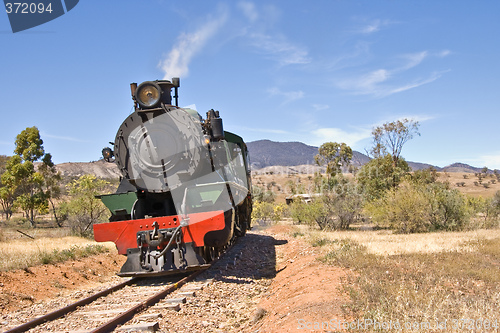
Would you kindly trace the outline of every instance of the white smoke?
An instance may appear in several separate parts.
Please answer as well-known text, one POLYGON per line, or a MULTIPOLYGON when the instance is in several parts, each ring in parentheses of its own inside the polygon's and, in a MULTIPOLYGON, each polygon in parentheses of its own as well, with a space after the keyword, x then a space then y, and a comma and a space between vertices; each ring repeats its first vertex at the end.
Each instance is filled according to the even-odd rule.
POLYGON ((187 77, 189 72, 189 65, 193 57, 199 53, 206 44, 208 40, 210 40, 224 24, 227 18, 227 15, 223 13, 219 13, 218 18, 210 20, 196 31, 191 33, 182 33, 178 38, 177 42, 167 56, 159 62, 159 67, 165 72, 164 79, 170 80, 173 77, 187 77))

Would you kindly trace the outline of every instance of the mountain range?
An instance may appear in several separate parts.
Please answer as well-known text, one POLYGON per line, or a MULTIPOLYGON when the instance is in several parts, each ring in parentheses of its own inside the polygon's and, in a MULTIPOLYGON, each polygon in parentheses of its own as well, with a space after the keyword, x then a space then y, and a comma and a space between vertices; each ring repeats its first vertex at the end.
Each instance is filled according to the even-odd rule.
MULTIPOLYGON (((314 156, 318 154, 318 147, 310 146, 300 142, 277 142, 269 140, 259 140, 246 143, 249 151, 251 165, 253 170, 276 166, 288 166, 315 165, 314 156)), ((455 163, 445 167, 434 166, 430 164, 408 161, 409 166, 415 171, 428 168, 432 166, 438 171, 457 172, 480 172, 482 168, 473 167, 463 163, 455 163)), ((353 157, 351 163, 354 167, 359 167, 370 161, 370 157, 357 151, 353 151, 353 157)))

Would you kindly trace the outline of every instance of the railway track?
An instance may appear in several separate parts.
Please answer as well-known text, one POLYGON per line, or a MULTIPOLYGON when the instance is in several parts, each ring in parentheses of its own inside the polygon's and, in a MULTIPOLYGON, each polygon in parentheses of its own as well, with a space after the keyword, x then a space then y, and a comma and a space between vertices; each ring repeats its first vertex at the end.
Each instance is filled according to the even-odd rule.
MULTIPOLYGON (((9 329, 4 333, 25 332, 91 332, 95 333, 110 332, 119 326, 124 324, 140 312, 150 308, 160 311, 169 310, 179 310, 180 304, 186 302, 186 297, 193 295, 193 290, 200 289, 211 281, 197 281, 190 283, 189 287, 178 293, 177 298, 165 298, 170 294, 196 278, 201 273, 205 271, 210 265, 188 275, 174 277, 138 278, 133 278, 58 310, 42 316, 16 327, 9 329)), ((130 330, 154 330, 158 323, 154 321, 155 317, 154 313, 145 316, 140 320, 144 323, 135 328, 130 326, 130 330)))
POLYGON ((238 241, 232 245, 218 258, 209 265, 205 265, 192 273, 177 276, 161 276, 149 278, 135 277, 52 312, 36 318, 21 325, 7 329, 4 333, 33 332, 55 332, 96 333, 111 332, 121 325, 120 330, 127 331, 155 331, 158 327, 158 322, 154 320, 159 318, 161 312, 170 310, 178 311, 182 303, 186 303, 186 298, 195 295, 195 291, 200 289, 212 282, 212 279, 204 280, 196 280, 198 276, 212 266, 219 268, 223 265, 233 265, 236 259, 229 253, 241 251, 242 245, 238 241), (128 326, 123 325, 135 317, 142 323, 128 326), (173 298, 166 297, 178 290, 173 298), (148 314, 137 315, 148 310, 148 314))

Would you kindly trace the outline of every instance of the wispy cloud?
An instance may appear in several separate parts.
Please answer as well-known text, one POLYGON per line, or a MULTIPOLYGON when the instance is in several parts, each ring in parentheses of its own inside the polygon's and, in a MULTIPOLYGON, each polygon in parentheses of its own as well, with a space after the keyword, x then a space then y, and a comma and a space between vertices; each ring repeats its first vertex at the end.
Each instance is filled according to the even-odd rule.
POLYGON ((375 97, 385 97, 397 93, 412 89, 432 82, 440 78, 446 71, 437 71, 429 74, 425 77, 415 78, 410 79, 405 77, 405 72, 420 65, 426 59, 432 56, 437 57, 444 57, 451 53, 448 50, 433 54, 426 51, 410 54, 406 54, 398 56, 399 59, 403 59, 403 63, 390 69, 382 68, 374 70, 358 76, 342 80, 336 83, 338 88, 349 91, 354 94, 363 95, 371 95, 375 97))
POLYGON ((251 39, 251 44, 254 48, 256 50, 268 56, 279 63, 280 66, 283 66, 297 64, 307 64, 311 62, 307 49, 296 45, 290 42, 283 35, 274 35, 262 33, 252 33, 246 36, 251 39))
POLYGON ((271 28, 272 23, 279 14, 277 14, 278 10, 273 6, 268 5, 265 9, 260 10, 253 2, 242 1, 238 3, 238 7, 241 11, 248 22, 247 26, 243 30, 241 37, 247 40, 253 51, 268 57, 277 62, 280 66, 284 66, 300 64, 309 64, 311 61, 307 48, 296 44, 289 40, 285 35, 278 32, 271 28))
POLYGON ((78 142, 83 143, 90 142, 90 141, 66 136, 62 136, 54 135, 43 132, 40 134, 42 138, 46 137, 49 138, 64 141, 78 142))
POLYGON ((313 104, 312 106, 315 110, 319 111, 326 110, 330 108, 330 106, 325 104, 313 104))
POLYGON ((369 22, 367 23, 361 27, 357 29, 355 29, 355 32, 363 34, 371 34, 379 31, 383 28, 391 24, 392 22, 388 20, 384 20, 376 19, 369 22))
POLYGON ((437 118, 437 116, 433 115, 428 115, 424 114, 418 115, 419 114, 415 114, 411 115, 398 115, 391 119, 386 119, 377 123, 373 125, 373 127, 382 125, 384 123, 389 122, 406 119, 417 121, 420 123, 437 118))
POLYGON ((183 33, 179 36, 175 45, 165 58, 160 61, 159 66, 165 73, 164 78, 169 79, 173 77, 187 77, 189 72, 189 65, 192 60, 203 48, 206 44, 219 30, 223 26, 227 19, 227 12, 223 10, 220 10, 218 15, 210 19, 196 31, 189 33, 183 33))
POLYGON ((300 91, 281 91, 278 87, 274 87, 267 90, 270 96, 278 96, 283 98, 283 100, 282 104, 286 104, 304 97, 304 92, 299 90, 300 91))
POLYGON ((397 71, 407 70, 417 66, 421 63, 429 56, 429 52, 427 51, 423 51, 421 52, 401 55, 400 57, 407 61, 406 62, 402 67, 394 69, 397 71))

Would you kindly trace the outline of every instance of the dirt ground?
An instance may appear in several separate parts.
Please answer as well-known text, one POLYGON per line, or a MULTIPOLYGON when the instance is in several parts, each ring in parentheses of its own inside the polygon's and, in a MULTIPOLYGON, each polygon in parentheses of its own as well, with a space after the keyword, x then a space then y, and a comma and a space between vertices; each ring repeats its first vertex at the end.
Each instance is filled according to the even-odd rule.
POLYGON ((84 288, 93 287, 99 284, 107 281, 114 276, 124 262, 126 258, 116 253, 105 253, 82 259, 53 265, 44 265, 27 268, 23 270, 16 270, 8 272, 0 272, 0 313, 5 313, 15 311, 35 303, 39 303, 45 300, 62 296, 66 293, 84 288))
MULTIPOLYGON (((271 263, 275 270, 265 288, 257 294, 251 293, 253 308, 244 309, 247 325, 239 330, 246 332, 294 332, 313 329, 315 323, 332 323, 348 321, 341 308, 350 300, 340 291, 343 278, 349 273, 343 269, 325 265, 317 260, 318 250, 302 240, 291 235, 289 226, 278 225, 255 231, 259 234, 270 239, 274 238, 274 242, 262 243, 270 249, 260 249, 265 255, 257 260, 252 259, 258 267, 255 272, 260 271, 271 263), (266 258, 272 252, 274 258, 266 258)), ((102 283, 109 283, 124 261, 124 257, 110 253, 56 265, 45 265, 24 270, 0 273, 0 308, 2 315, 30 305, 50 302, 78 290, 87 291, 102 283)), ((231 300, 226 296, 219 305, 222 309, 231 300)), ((215 332, 231 332, 229 328, 213 330, 215 332)), ((237 288, 237 286, 224 286, 220 283, 221 288, 237 288)), ((318 331, 332 331, 333 325, 327 329, 318 331)), ((189 316, 193 320, 197 320, 196 316, 189 316)), ((256 277, 257 281, 263 277, 256 277)))
POLYGON ((341 282, 348 272, 341 268, 326 265, 317 260, 319 253, 317 249, 302 241, 291 236, 288 226, 274 226, 265 231, 276 239, 286 239, 287 243, 276 247, 276 260, 277 272, 267 292, 262 298, 259 306, 266 311, 266 315, 263 319, 259 332, 293 332, 312 329, 315 324, 329 322, 329 327, 324 331, 331 331, 335 324, 348 321, 341 307, 350 301, 347 296, 341 291, 341 282))

